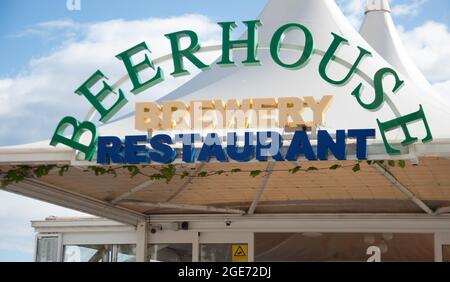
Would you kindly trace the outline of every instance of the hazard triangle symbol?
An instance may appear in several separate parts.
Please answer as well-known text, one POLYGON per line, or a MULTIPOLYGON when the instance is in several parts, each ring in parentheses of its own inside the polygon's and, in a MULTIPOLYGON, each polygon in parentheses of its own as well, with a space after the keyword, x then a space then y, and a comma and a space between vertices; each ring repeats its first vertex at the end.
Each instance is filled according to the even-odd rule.
POLYGON ((235 252, 234 255, 236 257, 245 257, 246 255, 244 251, 240 245, 235 252))

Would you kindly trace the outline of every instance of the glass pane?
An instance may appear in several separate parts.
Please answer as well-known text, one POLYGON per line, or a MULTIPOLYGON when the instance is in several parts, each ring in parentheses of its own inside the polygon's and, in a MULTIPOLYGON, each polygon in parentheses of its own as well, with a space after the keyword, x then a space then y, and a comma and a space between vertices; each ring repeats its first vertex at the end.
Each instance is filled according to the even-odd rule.
POLYGON ((119 262, 135 262, 136 260, 136 245, 132 244, 128 244, 130 245, 117 245, 117 257, 116 261, 119 262))
POLYGON ((150 244, 148 247, 148 253, 149 261, 154 262, 192 262, 192 244, 150 244))
POLYGON ((338 233, 255 233, 255 261, 391 261, 395 262, 408 261, 434 261, 434 238, 433 234, 380 234, 338 233))
POLYGON ((200 261, 203 262, 244 262, 248 261, 248 244, 240 244, 234 243, 232 244, 229 243, 225 244, 200 244, 200 261))
POLYGON ((37 250, 36 261, 39 262, 57 262, 58 244, 58 237, 41 237, 43 238, 38 238, 37 245, 37 250))
POLYGON ((443 256, 443 262, 450 262, 450 245, 444 245, 443 248, 442 252, 443 256))
POLYGON ((64 248, 64 262, 109 262, 113 260, 111 260, 112 252, 112 245, 65 245, 64 248))
POLYGON ((231 262, 232 255, 231 252, 231 244, 201 244, 200 247, 200 261, 203 262, 231 262))

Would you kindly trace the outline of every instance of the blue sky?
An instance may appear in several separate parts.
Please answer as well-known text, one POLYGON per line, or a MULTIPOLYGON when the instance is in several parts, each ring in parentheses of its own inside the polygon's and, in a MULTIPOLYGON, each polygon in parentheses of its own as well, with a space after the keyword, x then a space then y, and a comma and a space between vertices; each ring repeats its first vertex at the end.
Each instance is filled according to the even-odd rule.
MULTIPOLYGON (((265 5, 267 0, 128 0, 81 0, 81 11, 69 11, 66 6, 66 0, 1 0, 0 8, 0 146, 5 146, 48 139, 62 115, 71 114, 85 110, 83 106, 66 105, 62 104, 66 97, 56 95, 70 95, 76 85, 96 68, 105 63, 99 58, 91 64, 78 59, 73 53, 83 58, 83 54, 65 52, 65 50, 82 50, 109 45, 120 50, 115 40, 91 38, 92 32, 101 28, 107 28, 109 24, 124 25, 141 28, 140 24, 155 18, 163 19, 172 18, 180 24, 187 23, 206 26, 204 36, 213 40, 213 23, 223 20, 243 21, 256 18, 265 5), (61 85, 47 84, 47 79, 59 81, 61 85), (69 78, 60 79, 57 75, 62 73, 69 78), (203 15, 193 17, 185 16, 188 14, 203 15), (57 96, 59 103, 52 100, 57 96), (74 56, 73 61, 66 56, 74 56)), ((450 49, 446 43, 450 43, 450 0, 392 0, 393 15, 396 23, 402 31, 406 45, 411 46, 410 51, 413 58, 426 53, 432 62, 416 62, 436 89, 442 96, 450 92, 450 69, 447 65, 450 59, 450 49), (425 29, 436 36, 426 39, 418 36, 425 29), (436 44, 436 37, 441 40, 436 44)), ((0 191, 0 261, 32 260, 33 233, 29 221, 33 219, 41 219, 49 215, 70 215, 74 212, 40 202, 5 193, 0 191), (33 207, 24 210, 22 206, 33 207)), ((357 29, 361 20, 366 0, 336 0, 357 29)), ((68 100, 68 104, 80 100, 68 100)), ((132 29, 129 33, 141 31, 132 29)))

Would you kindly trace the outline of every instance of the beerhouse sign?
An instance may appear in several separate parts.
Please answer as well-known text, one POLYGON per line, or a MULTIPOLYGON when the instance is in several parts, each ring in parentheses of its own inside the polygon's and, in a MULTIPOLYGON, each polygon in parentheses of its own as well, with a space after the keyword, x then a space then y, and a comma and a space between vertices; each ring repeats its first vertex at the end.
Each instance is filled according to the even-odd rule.
MULTIPOLYGON (((269 158, 278 161, 294 161, 301 156, 309 160, 327 160, 330 152, 337 160, 346 160, 346 138, 355 139, 357 159, 362 160, 367 159, 367 140, 375 137, 376 129, 355 129, 331 131, 317 130, 317 144, 314 149, 307 131, 324 125, 326 113, 333 101, 333 96, 327 95, 319 99, 310 96, 300 97, 261 98, 219 100, 195 100, 188 103, 177 101, 166 101, 159 104, 151 101, 135 103, 135 128, 144 134, 135 136, 127 136, 123 139, 115 136, 98 136, 96 125, 90 121, 79 121, 73 117, 67 116, 60 121, 51 140, 51 145, 63 144, 83 153, 85 160, 91 161, 97 152, 97 164, 121 164, 172 163, 180 153, 183 162, 206 162, 212 159, 222 162, 231 160, 246 162, 255 159, 265 162, 269 158), (282 135, 270 128, 286 129, 294 133, 287 148, 282 150, 284 142, 282 135), (310 110, 313 116, 309 121, 303 114, 305 110, 310 110), (74 133, 66 137, 65 130, 71 127, 74 133), (182 132, 173 135, 161 132, 182 132), (86 133, 90 140, 81 140, 86 133), (182 150, 174 149, 178 145, 182 150)), ((156 85, 164 82, 166 70, 155 66, 151 58, 151 50, 145 41, 115 56, 122 61, 133 89, 117 89, 118 94, 109 83, 103 71, 98 70, 74 92, 86 98, 99 115, 99 122, 106 123, 128 103, 127 95, 138 95, 156 85), (152 72, 152 78, 144 80, 140 74, 144 70, 152 72), (115 99, 111 106, 106 106, 104 100, 110 96, 115 99), (145 59, 135 63, 135 58, 138 54, 145 59)), ((279 27, 272 36, 270 47, 271 59, 281 68, 297 71, 308 63, 314 52, 314 36, 308 27, 300 23, 288 23, 279 27), (284 36, 295 30, 302 32, 306 39, 296 62, 285 62, 280 55, 284 36)), ((220 22, 222 33, 221 58, 215 63, 220 67, 236 66, 232 54, 233 48, 246 50, 246 59, 241 63, 245 66, 262 64, 258 57, 258 30, 263 24, 260 20, 243 21, 247 29, 246 38, 238 40, 231 39, 231 32, 236 26, 236 22, 220 22)), ((194 31, 184 30, 164 35, 170 40, 173 69, 170 75, 174 77, 190 75, 183 62, 189 61, 198 69, 206 71, 212 67, 200 60, 196 54, 200 49, 199 38, 194 31), (190 43, 188 47, 180 46, 183 39, 190 43)), ((362 82, 350 93, 362 108, 369 111, 377 111, 385 106, 385 95, 396 95, 405 84, 395 69, 389 68, 380 68, 373 77, 372 101, 367 104, 362 82), (384 83, 387 77, 396 81, 393 88, 385 87, 384 83)), ((421 142, 432 142, 432 135, 422 105, 417 105, 417 111, 386 121, 376 120, 387 153, 391 155, 401 154, 401 149, 390 144, 386 134, 390 131, 401 129, 405 137, 400 146, 406 146, 420 141, 408 131, 408 124, 422 122, 426 130, 426 136, 421 142)), ((337 87, 347 83, 370 52, 360 46, 352 46, 358 54, 341 81, 328 76, 327 67, 337 56, 338 48, 349 43, 347 39, 334 33, 330 33, 330 44, 320 62, 317 74, 326 82, 337 87)))

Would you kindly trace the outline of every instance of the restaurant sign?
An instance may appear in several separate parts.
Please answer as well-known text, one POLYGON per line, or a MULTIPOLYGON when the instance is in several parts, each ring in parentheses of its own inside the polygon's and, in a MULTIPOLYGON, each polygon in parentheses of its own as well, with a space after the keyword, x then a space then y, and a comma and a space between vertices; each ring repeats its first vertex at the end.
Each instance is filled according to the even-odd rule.
MULTIPOLYGON (((63 144, 83 153, 85 160, 91 161, 97 152, 97 164, 119 164, 172 163, 180 153, 183 162, 206 162, 212 159, 222 162, 233 160, 243 162, 255 159, 265 162, 269 158, 278 161, 294 161, 301 156, 309 160, 327 160, 330 152, 338 160, 346 160, 347 139, 352 138, 356 144, 356 155, 359 160, 367 159, 367 140, 375 137, 376 129, 343 129, 332 132, 317 129, 324 125, 325 115, 333 100, 333 96, 323 96, 320 100, 306 95, 305 97, 258 98, 238 100, 232 99, 225 101, 219 99, 191 101, 187 104, 180 101, 166 101, 159 104, 152 102, 137 102, 135 109, 135 128, 144 134, 127 136, 123 139, 116 136, 98 136, 97 126, 91 121, 81 121, 69 116, 60 121, 51 140, 51 145, 63 144), (290 131, 294 134, 290 140, 283 140, 283 135, 273 128, 290 131), (309 131, 316 135, 316 143, 312 144, 309 131), (304 114, 305 109, 313 114, 309 121, 304 114), (68 128, 72 129, 71 137, 65 134, 68 128)), ((296 71, 308 64, 315 51, 313 35, 308 27, 300 23, 286 23, 274 32, 270 45, 270 57, 281 68, 296 71), (295 30, 304 33, 305 41, 297 62, 285 62, 280 55, 284 36, 295 30)), ((126 91, 122 89, 114 90, 102 70, 98 70, 74 92, 86 98, 99 115, 99 122, 106 123, 128 103, 126 91), (115 99, 111 106, 106 106, 105 98, 115 99)), ((131 94, 137 95, 164 81, 165 70, 156 66, 150 57, 151 52, 145 41, 115 56, 123 62, 132 85, 131 94), (141 74, 143 70, 153 72, 150 79, 144 80, 141 74), (135 62, 138 53, 145 59, 135 62)), ((246 39, 231 40, 231 32, 236 26, 236 22, 221 22, 222 34, 221 57, 215 64, 221 67, 235 66, 232 54, 233 49, 246 50, 246 59, 241 63, 245 66, 261 65, 258 55, 258 29, 262 24, 259 20, 243 21, 247 28, 246 39)), ((370 111, 377 111, 384 107, 386 95, 397 94, 405 84, 395 69, 386 67, 378 70, 373 77, 373 94, 363 93, 364 86, 362 82, 350 93, 362 109, 370 111), (396 82, 392 88, 384 86, 388 77, 396 82)), ((170 40, 173 70, 170 74, 173 78, 190 74, 183 63, 187 60, 200 70, 207 71, 211 68, 195 55, 201 49, 198 35, 189 29, 164 35, 170 40), (181 41, 187 40, 189 47, 182 47, 181 41)), ((432 135, 422 105, 418 105, 415 112, 386 121, 376 120, 386 151, 390 155, 401 154, 401 147, 392 147, 386 135, 390 131, 400 129, 405 137, 400 146, 406 146, 420 141, 408 129, 410 123, 423 122, 427 135, 421 142, 432 142, 432 135)), ((347 39, 331 32, 329 46, 319 64, 318 75, 326 82, 337 87, 344 85, 353 77, 359 66, 371 52, 357 45, 358 56, 341 80, 331 79, 327 71, 328 66, 334 61, 341 46, 350 44, 347 39)))

